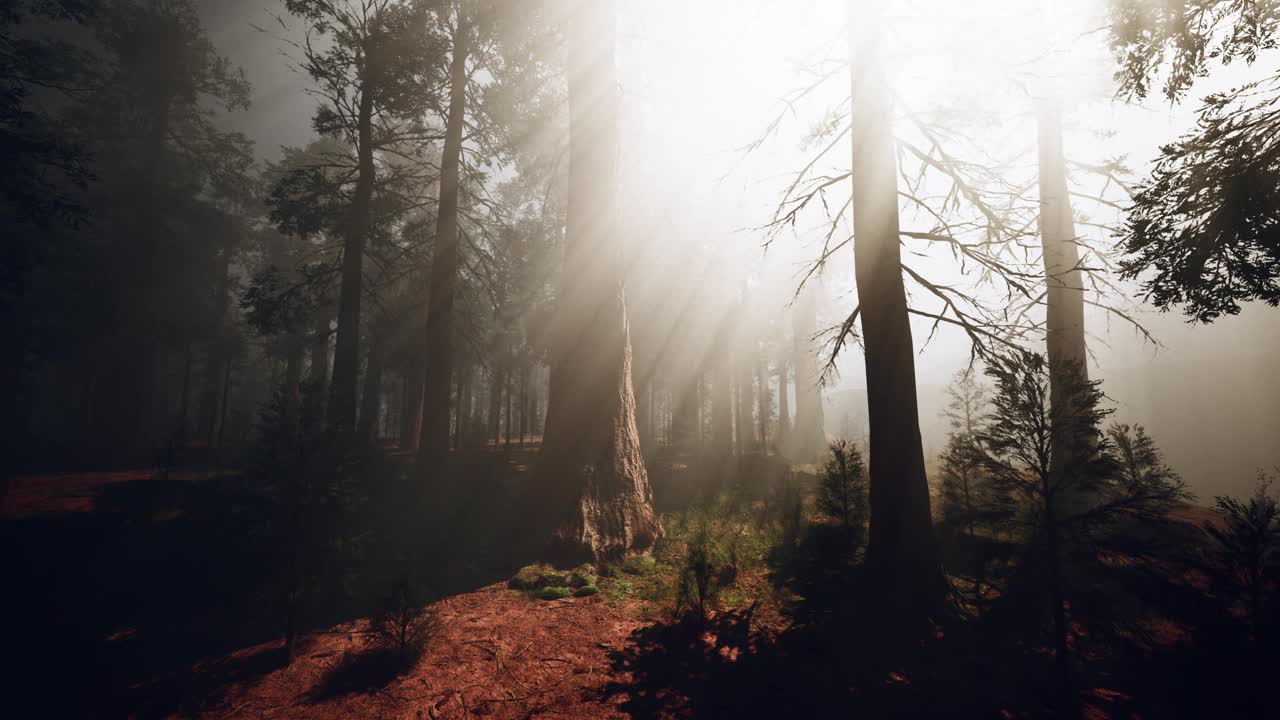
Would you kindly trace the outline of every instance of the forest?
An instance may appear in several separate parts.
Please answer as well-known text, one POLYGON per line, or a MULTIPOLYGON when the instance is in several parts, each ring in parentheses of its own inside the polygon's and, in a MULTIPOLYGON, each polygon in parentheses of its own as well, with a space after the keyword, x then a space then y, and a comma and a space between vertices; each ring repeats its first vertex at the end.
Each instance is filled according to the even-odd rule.
POLYGON ((401 719, 942 717, 1107 719, 1280 717, 1280 446, 1280 0, 5 0, 0 10, 0 530, 5 556, 3 609, 10 625, 3 715, 14 718, 401 719))

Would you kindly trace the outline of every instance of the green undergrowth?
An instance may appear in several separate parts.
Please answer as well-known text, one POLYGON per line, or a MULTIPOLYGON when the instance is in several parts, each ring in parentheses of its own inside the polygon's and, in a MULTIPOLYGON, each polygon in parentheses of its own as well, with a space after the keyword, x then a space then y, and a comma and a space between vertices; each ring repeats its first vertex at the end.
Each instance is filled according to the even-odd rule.
POLYGON ((586 563, 570 570, 560 570, 546 564, 537 564, 525 566, 509 579, 508 587, 524 594, 531 599, 552 600, 570 597, 584 597, 596 594, 598 590, 598 573, 593 565, 586 563))
POLYGON ((596 568, 586 563, 570 571, 543 564, 525 566, 510 579, 508 586, 532 599, 550 600, 598 595, 611 605, 628 604, 646 620, 692 611, 702 614, 719 609, 745 607, 759 601, 786 605, 786 594, 773 582, 779 559, 793 553, 812 512, 795 482, 788 487, 776 486, 766 491, 766 497, 744 498, 741 493, 725 492, 696 506, 663 515, 665 535, 649 554, 631 556, 596 568))

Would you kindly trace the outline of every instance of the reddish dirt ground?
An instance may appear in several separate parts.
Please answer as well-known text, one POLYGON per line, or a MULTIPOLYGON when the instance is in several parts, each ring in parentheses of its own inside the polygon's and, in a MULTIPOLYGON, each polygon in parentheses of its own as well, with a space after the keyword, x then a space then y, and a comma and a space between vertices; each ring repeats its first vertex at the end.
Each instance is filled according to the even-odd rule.
MULTIPOLYGON (((645 624, 634 610, 598 597, 535 602, 499 584, 439 601, 434 605, 437 629, 421 658, 397 677, 379 669, 377 649, 361 620, 309 636, 296 662, 246 681, 230 681, 196 716, 207 720, 237 718, 413 718, 594 718, 627 717, 616 708, 627 696, 606 691, 611 683, 625 683, 630 678, 612 673, 610 653, 626 646, 630 633, 645 624)), ((234 676, 236 666, 251 665, 266 655, 280 655, 278 642, 246 649, 194 668, 193 675, 205 674, 217 686, 219 676, 234 676)), ((630 600, 622 604, 638 606, 640 601, 630 600)))
MULTIPOLYGON (((12 478, 0 502, 0 516, 12 517, 61 512, 91 512, 95 509, 94 500, 100 490, 107 485, 148 480, 157 476, 157 467, 130 470, 103 472, 83 472, 52 474, 24 475, 12 478)), ((208 473, 199 474, 186 471, 174 471, 169 477, 176 479, 193 479, 208 473)))

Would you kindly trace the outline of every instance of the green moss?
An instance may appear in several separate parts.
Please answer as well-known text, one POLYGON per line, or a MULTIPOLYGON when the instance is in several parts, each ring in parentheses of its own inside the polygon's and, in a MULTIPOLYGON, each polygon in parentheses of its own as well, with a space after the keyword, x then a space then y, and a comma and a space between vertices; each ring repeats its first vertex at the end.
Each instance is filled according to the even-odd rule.
POLYGON ((582 587, 596 584, 598 576, 593 566, 585 562, 571 571, 569 579, 569 585, 573 587, 582 587))
POLYGON ((508 582, 508 587, 518 590, 533 591, 549 587, 561 587, 567 585, 570 580, 568 574, 560 572, 548 565, 542 564, 523 566, 508 582))
POLYGON ((535 597, 542 600, 551 600, 562 599, 570 596, 572 592, 568 587, 543 587, 535 593, 535 597))
POLYGON ((572 594, 576 597, 582 597, 594 595, 599 592, 598 587, 594 584, 586 584, 576 589, 572 594))
POLYGON ((633 555, 624 560, 622 569, 626 573, 633 575, 647 575, 653 572, 656 567, 656 560, 650 555, 633 555))

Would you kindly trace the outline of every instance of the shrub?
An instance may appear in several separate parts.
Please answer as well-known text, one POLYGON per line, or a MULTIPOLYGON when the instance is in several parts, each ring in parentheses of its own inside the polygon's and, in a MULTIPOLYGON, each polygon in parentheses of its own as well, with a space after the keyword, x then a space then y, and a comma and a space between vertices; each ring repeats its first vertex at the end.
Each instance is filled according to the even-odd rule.
POLYGON ((576 597, 584 597, 594 595, 599 592, 598 587, 593 583, 580 586, 573 591, 573 595, 576 597))
POLYGON ((623 563, 622 568, 623 572, 634 575, 647 575, 653 572, 656 567, 656 560, 650 555, 633 555, 626 558, 623 563))
POLYGON ((721 591, 736 580, 737 566, 728 559, 719 541, 713 534, 709 523, 703 520, 696 527, 688 540, 686 554, 679 574, 676 597, 676 611, 690 610, 700 618, 705 618, 709 608, 714 605, 721 591))
POLYGON ((853 549, 862 544, 867 516, 867 482, 865 465, 859 447, 841 438, 829 444, 830 454, 819 480, 816 502, 818 511, 824 516, 836 522, 843 529, 848 546, 853 549))
POLYGON ((1207 524, 1205 530, 1214 541, 1212 556, 1215 579, 1225 590, 1224 595, 1235 598, 1243 608, 1252 635, 1257 638, 1260 622, 1274 585, 1273 579, 1280 576, 1280 502, 1268 492, 1270 481, 1261 474, 1254 494, 1246 501, 1228 497, 1215 497, 1215 505, 1223 520, 1222 528, 1207 524))
POLYGON ((403 668, 420 656, 436 627, 434 614, 423 606, 408 580, 401 580, 386 600, 382 611, 371 620, 371 630, 377 642, 394 653, 398 666, 403 668))

